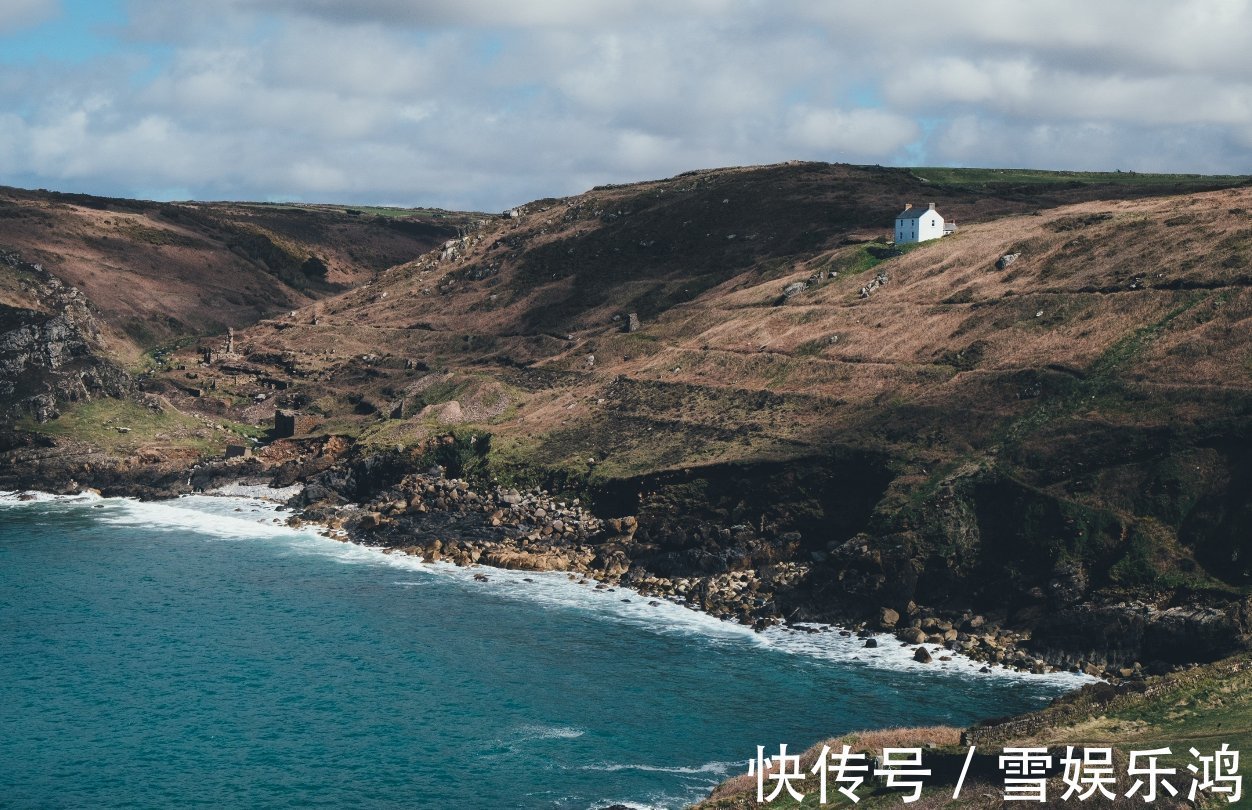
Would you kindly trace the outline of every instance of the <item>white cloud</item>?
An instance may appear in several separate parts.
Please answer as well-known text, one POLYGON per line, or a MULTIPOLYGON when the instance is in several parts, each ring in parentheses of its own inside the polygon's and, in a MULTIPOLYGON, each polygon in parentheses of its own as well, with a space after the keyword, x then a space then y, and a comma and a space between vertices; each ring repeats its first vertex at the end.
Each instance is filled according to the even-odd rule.
POLYGON ((1245 173, 1247 168, 1229 163, 1226 157, 1238 148, 1232 141, 1236 134, 1208 127, 1190 125, 1157 128, 1144 132, 1126 125, 1098 121, 1026 123, 996 117, 967 115, 955 118, 938 129, 930 139, 935 163, 1008 167, 1058 167, 1079 170, 1203 173, 1245 173))
POLYGON ((0 34, 7 34, 37 24, 55 16, 59 9, 59 2, 55 0, 5 0, 0 6, 0 34))
MULTIPOLYGON (((141 188, 188 188, 197 196, 265 199, 277 196, 497 208, 541 196, 575 192, 594 184, 662 176, 697 167, 807 159, 1054 167, 1244 172, 1252 129, 1252 51, 1243 43, 1252 23, 1248 0, 1108 0, 1099 4, 1069 0, 1029 5, 980 0, 951 0, 927 15, 907 7, 799 0, 535 0, 334 1, 330 0, 131 0, 119 52, 88 64, 0 67, 0 170, 41 185, 122 195, 141 188)), ((56 10, 52 2, 14 0, 0 9, 0 30, 12 21, 56 10)))
POLYGON ((1103 120, 1148 124, 1239 124, 1252 121, 1252 81, 1232 81, 1199 74, 1141 75, 1134 73, 1094 74, 1044 66, 1025 58, 973 60, 951 57, 936 60, 928 70, 913 74, 903 72, 889 76, 883 85, 886 98, 899 108, 949 114, 955 105, 1036 119, 1060 121, 1103 120))
POLYGON ((1252 29, 1252 8, 1247 0, 1101 0, 1051 0, 1045 3, 1007 3, 994 0, 949 0, 929 13, 917 13, 915 8, 859 3, 808 3, 803 0, 778 0, 778 7, 824 27, 834 40, 849 46, 868 38, 875 50, 897 62, 923 66, 934 54, 955 52, 971 57, 1009 57, 1025 53, 1038 56, 1043 62, 1112 71, 1195 71, 1245 77, 1252 66, 1252 52, 1246 46, 1247 32, 1252 29))
POLYGON ((815 150, 839 160, 888 158, 917 139, 920 134, 920 127, 914 120, 885 110, 875 109, 854 109, 849 111, 834 109, 801 108, 794 111, 788 133, 792 142, 806 150, 815 150))
POLYGON ((351 4, 335 0, 234 0, 238 6, 283 13, 296 13, 341 22, 382 21, 392 24, 431 26, 601 28, 617 24, 644 21, 655 22, 682 17, 710 18, 722 14, 733 14, 741 6, 731 0, 636 0, 626 3, 615 0, 461 0, 426 0, 418 4, 407 0, 357 0, 351 4))

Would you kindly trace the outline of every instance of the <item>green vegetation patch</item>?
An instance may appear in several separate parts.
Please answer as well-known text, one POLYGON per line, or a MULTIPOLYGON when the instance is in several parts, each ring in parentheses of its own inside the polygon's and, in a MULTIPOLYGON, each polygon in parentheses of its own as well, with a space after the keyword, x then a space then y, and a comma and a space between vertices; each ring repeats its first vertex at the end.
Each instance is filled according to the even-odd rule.
POLYGON ((1186 588, 1195 591, 1216 591, 1233 592, 1232 588, 1205 574, 1192 557, 1177 541, 1174 531, 1150 518, 1139 518, 1130 528, 1122 556, 1109 570, 1109 579, 1115 584, 1135 590, 1148 591, 1169 590, 1186 588))
POLYGON ((128 453, 146 445, 189 448, 205 453, 215 452, 227 441, 224 433, 211 430, 204 424, 164 403, 149 405, 129 400, 103 398, 91 401, 76 403, 66 407, 59 418, 40 424, 30 417, 17 425, 20 430, 52 437, 84 442, 111 453, 128 453))
POLYGON ((457 427, 448 432, 442 437, 431 444, 417 460, 419 466, 427 466, 438 465, 444 469, 448 477, 456 478, 479 479, 486 477, 488 462, 492 444, 492 434, 470 428, 457 427))
POLYGON ((1095 172, 1073 171, 1051 171, 1027 169, 950 168, 942 167, 919 167, 911 170, 912 175, 923 181, 942 186, 980 187, 1013 186, 1058 186, 1111 185, 1141 187, 1166 187, 1192 191, 1245 185, 1252 181, 1252 176, 1238 175, 1162 174, 1130 171, 1095 172))
POLYGON ((1049 229, 1058 233, 1084 229, 1112 219, 1112 214, 1105 212, 1098 212, 1090 214, 1074 215, 1061 217, 1048 224, 1049 229))
POLYGON ((889 246, 884 244, 876 243, 862 244, 834 254, 828 263, 820 269, 838 272, 843 275, 858 275, 874 268, 886 261, 906 254, 928 244, 923 242, 889 246))
MULTIPOLYGON (((989 731, 1005 744, 1110 746, 1125 755, 1134 750, 1168 746, 1175 755, 1161 760, 1180 769, 1179 783, 1184 789, 1189 782, 1186 764, 1195 764, 1188 752, 1190 746, 1209 756, 1223 743, 1242 753, 1239 771, 1247 782, 1252 773, 1252 758, 1245 756, 1252 748, 1252 657, 1245 653, 1218 662, 1119 687, 1102 684, 1093 685, 1031 716, 1024 725, 1011 721, 1002 735, 994 725, 989 731), (1011 726, 1030 726, 1036 729, 1027 737, 1012 734, 1011 726)), ((1223 800, 1206 806, 1231 806, 1223 800)))
POLYGON ((1145 347, 1165 331, 1173 321, 1210 296, 1203 293, 1188 293, 1183 296, 1181 302, 1158 320, 1130 332, 1107 348, 1091 365, 1085 378, 1076 380, 1065 395, 1042 398, 1037 405, 1020 418, 1005 425, 998 433, 997 440, 1014 443, 1059 419, 1070 416, 1081 410, 1096 410, 1105 412, 1126 408, 1127 392, 1121 376, 1142 353, 1145 347))
POLYGON ((159 246, 183 247, 197 249, 207 249, 211 247, 207 242, 169 229, 146 226, 131 222, 123 222, 116 227, 117 232, 129 240, 134 242, 159 246))
MULTIPOLYGON (((127 370, 136 374, 165 372, 171 370, 175 364, 178 354, 196 343, 199 337, 193 335, 188 335, 171 341, 164 342, 145 351, 136 365, 127 370)), ((132 330, 139 331, 151 341, 153 334, 142 327, 142 323, 137 319, 127 320, 126 327, 127 334, 138 339, 137 335, 132 334, 132 330)))
POLYGON ((1135 330, 1114 344, 1094 361, 1090 369, 1091 374, 1096 377, 1103 377, 1124 368, 1142 353, 1145 346, 1165 331, 1174 320, 1191 309, 1204 300, 1206 296, 1201 294, 1189 295, 1178 305, 1157 321, 1135 330))

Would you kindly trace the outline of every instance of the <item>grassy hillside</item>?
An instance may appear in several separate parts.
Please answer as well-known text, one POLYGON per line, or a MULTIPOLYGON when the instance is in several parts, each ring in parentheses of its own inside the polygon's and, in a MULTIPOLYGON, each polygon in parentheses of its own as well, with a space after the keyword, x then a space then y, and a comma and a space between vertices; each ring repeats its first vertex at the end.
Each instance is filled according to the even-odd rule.
POLYGON ((1205 191, 1228 187, 1247 185, 1249 177, 1242 175, 1213 175, 1146 173, 1131 171, 1098 172, 1082 171, 1049 171, 1033 169, 992 169, 921 167, 912 170, 913 174, 927 182, 945 186, 968 187, 997 187, 1006 188, 1014 186, 1046 187, 1066 186, 1075 187, 1110 186, 1123 188, 1130 193, 1140 190, 1149 193, 1159 193, 1164 187, 1179 193, 1205 191))
MULTIPOLYGON (((200 347, 221 348, 220 336, 172 352, 147 387, 185 411, 264 429, 279 406, 304 411, 312 434, 355 439, 361 452, 416 452, 435 436, 491 436, 486 476, 513 483, 543 483, 588 498, 601 513, 642 515, 640 565, 748 565, 729 551, 721 529, 749 525, 774 551, 804 561, 806 575, 779 611, 818 618, 870 617, 919 605, 956 614, 976 609, 1029 633, 1036 651, 1061 664, 1111 666, 1209 660, 1241 649, 1252 635, 1244 604, 1252 590, 1252 517, 1245 494, 1252 485, 1252 343, 1248 339, 1252 299, 1252 190, 1243 179, 1027 173, 1002 186, 983 170, 916 170, 797 163, 688 173, 666 180, 598 188, 576 197, 536 201, 338 295, 240 330, 235 356, 200 365, 200 347), (955 235, 902 251, 885 242, 893 218, 905 202, 932 203, 961 226, 955 235)), ((281 241, 303 239, 314 210, 269 206, 233 214, 281 241)))
POLYGON ((364 283, 386 268, 426 252, 479 222, 479 216, 429 210, 357 209, 330 206, 217 203, 156 203, 0 187, 0 423, 28 414, 41 423, 57 412, 58 404, 125 393, 134 377, 160 368, 173 349, 201 337, 252 324, 259 319, 298 308, 364 283))
MULTIPOLYGON (((1231 336, 1246 312, 1248 237, 1237 214, 1247 191, 1085 203, 1009 216, 1021 203, 969 192, 936 197, 943 212, 965 223, 956 236, 898 255, 876 242, 902 203, 930 192, 907 171, 802 165, 701 173, 531 205, 523 217, 476 234, 443 260, 434 254, 391 270, 370 286, 325 302, 317 311, 259 326, 243 338, 255 356, 291 352, 292 378, 322 377, 316 408, 352 411, 335 389, 381 403, 406 399, 419 408, 438 402, 417 391, 431 370, 463 380, 487 374, 527 407, 484 419, 505 433, 523 417, 525 435, 549 435, 548 465, 598 449, 593 440, 619 418, 641 419, 641 431, 664 435, 672 428, 690 445, 679 466, 759 455, 765 447, 813 447, 839 432, 860 431, 871 444, 893 444, 958 404, 966 418, 945 427, 947 450, 1021 449, 1059 423, 1080 420, 1092 397, 1120 420, 1158 424, 1180 405, 1159 386, 1205 386, 1201 409, 1224 408, 1223 395, 1241 399, 1246 389, 1231 370, 1249 371, 1246 345, 1231 336), (890 280, 863 300, 858 292, 880 271, 890 280), (993 266, 1006 252, 1022 256, 1003 272, 993 266), (622 330, 631 311, 643 322, 637 333, 622 330), (1140 391, 1127 402, 1126 383, 1140 391), (784 297, 791 283, 804 289, 784 297)), ((634 450, 597 454, 624 472, 666 469, 655 435, 634 450)), ((1117 193, 1110 186, 1082 185, 1078 197, 1117 193)), ((358 430, 372 429, 376 416, 363 414, 358 430)))
POLYGON ((28 262, 37 263, 64 282, 81 289, 120 340, 141 351, 184 336, 221 333, 228 327, 241 327, 278 312, 294 309, 358 285, 383 269, 418 256, 457 234, 475 217, 450 212, 400 209, 363 210, 332 206, 289 206, 229 203, 156 203, 0 187, 0 249, 17 252, 28 262))

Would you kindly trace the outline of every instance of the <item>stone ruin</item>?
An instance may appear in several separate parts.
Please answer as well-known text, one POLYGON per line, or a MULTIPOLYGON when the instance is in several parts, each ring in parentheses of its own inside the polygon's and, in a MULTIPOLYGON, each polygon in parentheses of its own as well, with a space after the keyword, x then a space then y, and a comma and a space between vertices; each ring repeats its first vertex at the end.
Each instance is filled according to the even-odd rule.
POLYGON ((253 454, 250 446, 242 444, 228 444, 225 449, 224 459, 229 460, 235 458, 251 458, 253 454))
POLYGON ((869 298, 872 292, 887 282, 889 278, 885 271, 881 271, 876 274, 875 278, 866 285, 861 287, 860 294, 860 298, 865 299, 869 298))
POLYGON ((309 414, 305 414, 292 410, 279 409, 275 411, 274 434, 275 438, 286 438, 310 432, 317 423, 316 418, 309 414))

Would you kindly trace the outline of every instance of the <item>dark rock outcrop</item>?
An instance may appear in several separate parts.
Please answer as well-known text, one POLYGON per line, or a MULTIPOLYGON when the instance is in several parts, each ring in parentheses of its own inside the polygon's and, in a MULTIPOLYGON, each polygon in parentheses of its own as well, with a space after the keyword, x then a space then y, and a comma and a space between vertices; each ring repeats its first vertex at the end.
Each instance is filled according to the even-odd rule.
POLYGON ((19 279, 29 307, 19 307, 0 304, 0 423, 29 415, 42 423, 59 415, 58 404, 104 396, 122 396, 132 385, 125 371, 105 357, 101 327, 82 294, 45 271, 40 265, 26 262, 14 253, 0 252, 0 263, 19 279))

